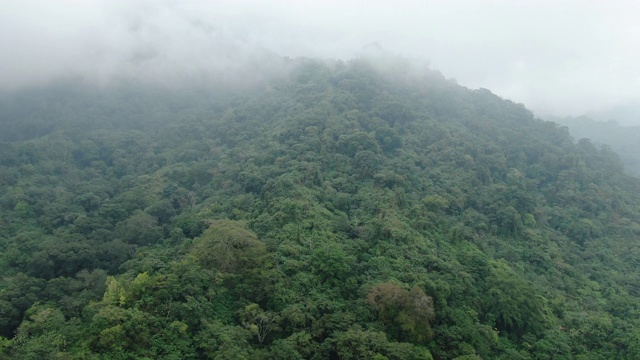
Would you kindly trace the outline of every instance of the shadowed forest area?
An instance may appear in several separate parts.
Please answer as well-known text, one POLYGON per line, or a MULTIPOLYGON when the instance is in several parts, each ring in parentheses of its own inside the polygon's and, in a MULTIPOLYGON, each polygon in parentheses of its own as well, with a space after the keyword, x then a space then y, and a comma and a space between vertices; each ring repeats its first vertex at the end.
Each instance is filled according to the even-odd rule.
POLYGON ((617 153, 584 140, 574 143, 566 128, 537 118, 522 105, 501 99, 486 89, 469 90, 431 70, 417 70, 398 59, 380 64, 362 57, 348 62, 297 59, 289 73, 240 90, 214 85, 175 89, 124 81, 97 88, 71 79, 3 95, 0 103, 0 352, 2 359, 513 359, 640 359, 640 180, 625 174, 617 153))

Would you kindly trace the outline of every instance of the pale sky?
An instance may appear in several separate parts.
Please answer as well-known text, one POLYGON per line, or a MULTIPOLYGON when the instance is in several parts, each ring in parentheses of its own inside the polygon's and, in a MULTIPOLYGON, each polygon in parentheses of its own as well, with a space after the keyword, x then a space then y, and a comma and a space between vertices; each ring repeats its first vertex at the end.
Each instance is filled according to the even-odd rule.
POLYGON ((0 0, 0 87, 5 89, 40 84, 59 76, 78 75, 103 81, 113 76, 193 76, 212 71, 246 72, 246 63, 258 62, 265 51, 291 57, 300 56, 351 59, 368 43, 378 42, 389 52, 424 63, 464 86, 473 88, 484 87, 501 96, 523 104, 537 112, 559 115, 577 115, 640 99, 640 1, 497 0, 395 1, 285 1, 229 0, 219 1, 189 0, 176 1, 128 0, 0 0))

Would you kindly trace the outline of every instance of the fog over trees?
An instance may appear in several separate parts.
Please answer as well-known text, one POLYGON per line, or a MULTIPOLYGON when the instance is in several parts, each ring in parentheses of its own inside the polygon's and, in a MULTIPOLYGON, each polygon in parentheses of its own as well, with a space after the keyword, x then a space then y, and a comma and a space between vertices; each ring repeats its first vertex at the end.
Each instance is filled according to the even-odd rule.
POLYGON ((633 134, 638 129, 564 115, 633 109, 638 66, 634 4, 565 1, 530 4, 504 1, 325 3, 234 1, 174 1, 0 2, 0 228, 0 359, 417 359, 428 360, 527 359, 639 359, 640 355, 640 186, 633 134))
POLYGON ((257 76, 262 73, 250 70, 260 66, 265 52, 293 58, 303 56, 346 60, 358 56, 363 46, 376 42, 392 53, 421 62, 427 62, 463 85, 473 88, 488 88, 503 97, 526 104, 540 115, 577 116, 639 101, 640 71, 640 32, 636 19, 640 6, 635 1, 618 1, 613 4, 596 1, 563 0, 528 3, 513 1, 372 1, 365 6, 358 1, 310 3, 281 0, 265 2, 252 0, 126 1, 97 0, 52 2, 41 0, 12 1, 2 0, 0 4, 0 65, 1 89, 26 84, 41 84, 53 78, 70 74, 105 82, 114 76, 141 77, 159 82, 180 79, 200 79, 204 76, 230 76, 235 73, 257 76))

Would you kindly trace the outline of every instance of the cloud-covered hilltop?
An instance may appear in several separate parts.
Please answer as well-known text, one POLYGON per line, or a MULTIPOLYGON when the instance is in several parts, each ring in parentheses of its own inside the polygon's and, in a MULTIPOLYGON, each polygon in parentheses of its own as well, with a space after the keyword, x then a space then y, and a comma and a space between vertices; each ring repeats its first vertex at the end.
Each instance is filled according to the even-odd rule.
POLYGON ((377 41, 390 52, 409 58, 430 61, 433 67, 467 86, 489 88, 504 97, 526 104, 537 111, 562 115, 576 115, 619 104, 636 95, 640 80, 640 44, 637 39, 640 32, 636 20, 640 5, 634 2, 563 1, 521 2, 495 1, 432 1, 368 2, 366 7, 357 1, 315 2, 268 1, 116 1, 98 0, 85 2, 36 0, 15 2, 2 0, 0 4, 0 75, 3 89, 29 84, 41 84, 55 77, 80 75, 93 81, 107 82, 114 76, 135 77, 164 81, 210 77, 258 76, 254 70, 264 67, 264 55, 273 53, 286 57, 313 57, 347 59, 354 57, 363 45, 377 41))

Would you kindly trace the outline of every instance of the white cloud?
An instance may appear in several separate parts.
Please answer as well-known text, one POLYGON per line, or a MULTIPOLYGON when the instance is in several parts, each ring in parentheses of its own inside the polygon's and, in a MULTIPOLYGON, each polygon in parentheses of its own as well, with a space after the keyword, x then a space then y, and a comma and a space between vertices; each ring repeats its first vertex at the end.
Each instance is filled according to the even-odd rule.
POLYGON ((98 79, 107 79, 115 75, 161 77, 197 76, 210 71, 242 71, 240 63, 257 59, 265 49, 287 56, 307 56, 348 59, 356 55, 365 44, 377 41, 390 51, 410 58, 429 59, 433 67, 466 86, 488 88, 498 94, 539 110, 561 114, 577 114, 617 104, 640 96, 640 28, 637 24, 640 3, 633 1, 508 1, 504 0, 404 1, 296 1, 220 0, 154 1, 96 0, 92 1, 0 0, 0 77, 5 88, 27 83, 41 83, 53 77, 74 72, 98 79))

